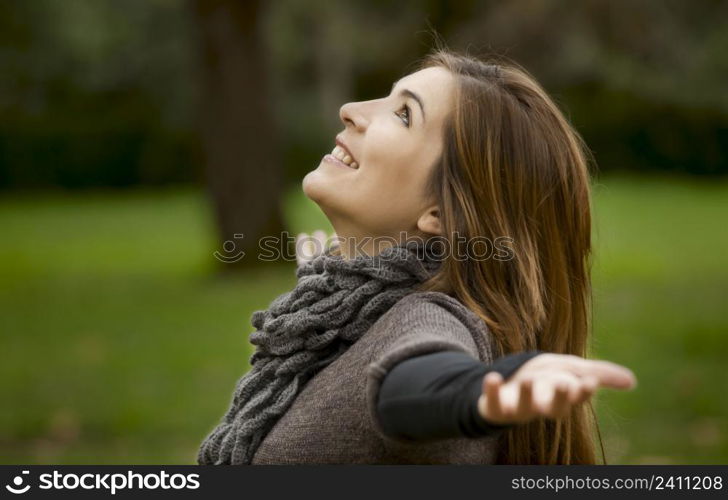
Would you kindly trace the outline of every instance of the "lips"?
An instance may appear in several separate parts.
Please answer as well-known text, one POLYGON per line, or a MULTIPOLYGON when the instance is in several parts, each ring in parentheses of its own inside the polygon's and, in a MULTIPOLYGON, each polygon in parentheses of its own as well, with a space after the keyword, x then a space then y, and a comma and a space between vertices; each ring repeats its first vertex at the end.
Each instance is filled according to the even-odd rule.
POLYGON ((359 168, 359 164, 354 156, 349 149, 340 136, 336 136, 336 145, 330 154, 335 157, 341 161, 345 164, 355 169, 359 168))
MULTIPOLYGON (((350 164, 344 163, 344 161, 337 156, 332 153, 324 155, 323 161, 324 161, 349 169, 354 170, 358 170, 358 166, 356 163, 350 164)), ((344 151, 337 147, 342 155, 344 151)))

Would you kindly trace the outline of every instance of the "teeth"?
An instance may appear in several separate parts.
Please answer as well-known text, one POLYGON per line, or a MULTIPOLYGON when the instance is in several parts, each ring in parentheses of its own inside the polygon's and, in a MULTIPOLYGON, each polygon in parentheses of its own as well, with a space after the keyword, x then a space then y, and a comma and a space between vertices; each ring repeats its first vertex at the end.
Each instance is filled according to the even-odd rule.
POLYGON ((347 154, 345 150, 337 145, 332 149, 331 155, 353 168, 358 168, 358 163, 354 161, 351 156, 347 154))

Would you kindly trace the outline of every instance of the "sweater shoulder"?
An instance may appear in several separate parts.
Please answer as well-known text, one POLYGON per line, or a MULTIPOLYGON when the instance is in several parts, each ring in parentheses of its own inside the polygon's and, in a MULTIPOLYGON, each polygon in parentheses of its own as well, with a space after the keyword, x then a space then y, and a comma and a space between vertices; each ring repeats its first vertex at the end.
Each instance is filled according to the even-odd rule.
POLYGON ((380 391, 383 383, 389 372, 400 363, 411 358, 443 351, 459 352, 486 363, 493 363, 493 352, 490 333, 484 321, 458 300, 441 292, 427 291, 415 291, 402 298, 381 317, 365 335, 360 348, 367 353, 368 363, 366 378, 367 413, 372 426, 384 441, 399 440, 386 434, 377 409, 380 391))
POLYGON ((405 296, 392 306, 371 329, 392 339, 398 339, 400 344, 403 337, 419 338, 423 342, 428 338, 437 337, 467 345, 471 354, 484 362, 489 363, 493 362, 492 341, 491 333, 483 319, 457 299, 442 292, 432 291, 415 291, 405 296))
POLYGON ((457 299, 444 293, 436 291, 415 291, 405 296, 392 306, 371 328, 367 336, 378 338, 376 342, 384 351, 405 344, 412 346, 418 346, 417 351, 423 353, 436 350, 454 350, 453 346, 457 345, 461 351, 465 351, 484 362, 493 362, 491 334, 485 322, 475 313, 457 299), (442 345, 443 349, 437 349, 438 345, 442 345))

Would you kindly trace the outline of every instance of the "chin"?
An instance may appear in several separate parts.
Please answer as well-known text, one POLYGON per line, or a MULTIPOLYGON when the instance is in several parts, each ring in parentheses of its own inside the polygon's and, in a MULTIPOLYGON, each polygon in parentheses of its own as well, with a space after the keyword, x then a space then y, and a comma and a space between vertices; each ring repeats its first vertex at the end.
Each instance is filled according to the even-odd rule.
POLYGON ((302 181, 302 189, 306 197, 316 202, 319 197, 320 185, 319 187, 320 181, 316 178, 318 173, 314 170, 305 175, 302 181))
POLYGON ((302 183, 302 189, 306 197, 315 203, 332 223, 332 216, 335 218, 343 213, 348 213, 350 208, 348 199, 341 196, 341 189, 334 181, 337 179, 331 179, 326 173, 319 170, 313 170, 304 177, 302 183))
POLYGON ((306 197, 315 203, 323 210, 325 206, 329 204, 327 201, 331 202, 330 198, 334 195, 336 191, 331 184, 330 180, 318 169, 309 172, 303 179, 302 184, 302 189, 306 197))

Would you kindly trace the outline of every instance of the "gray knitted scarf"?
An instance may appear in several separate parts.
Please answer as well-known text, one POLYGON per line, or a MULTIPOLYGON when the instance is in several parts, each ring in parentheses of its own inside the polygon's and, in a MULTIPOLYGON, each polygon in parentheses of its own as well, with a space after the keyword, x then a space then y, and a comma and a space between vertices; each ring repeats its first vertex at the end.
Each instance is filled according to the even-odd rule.
POLYGON ((197 459, 199 465, 249 464, 262 440, 291 405, 306 382, 340 356, 367 331, 380 316, 415 287, 433 274, 441 262, 435 244, 411 241, 397 246, 389 247, 374 257, 364 255, 349 259, 333 254, 331 248, 296 269, 298 281, 294 289, 276 298, 267 310, 253 312, 252 323, 257 330, 250 335, 250 342, 257 347, 250 359, 251 370, 238 381, 230 407, 220 424, 206 437, 200 448, 197 459))

